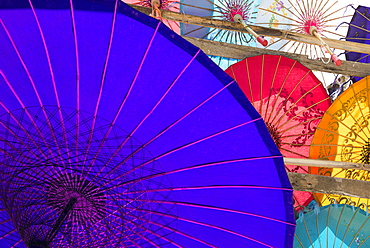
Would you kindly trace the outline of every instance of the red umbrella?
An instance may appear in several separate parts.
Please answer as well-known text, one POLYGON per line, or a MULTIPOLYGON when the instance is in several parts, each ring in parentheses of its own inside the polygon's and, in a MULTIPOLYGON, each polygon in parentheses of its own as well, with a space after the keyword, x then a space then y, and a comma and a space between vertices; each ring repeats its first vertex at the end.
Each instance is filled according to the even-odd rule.
MULTIPOLYGON (((314 132, 322 116, 331 103, 328 95, 322 84, 310 70, 298 62, 294 60, 281 56, 273 55, 261 55, 259 56, 247 58, 229 67, 226 72, 236 80, 240 87, 256 109, 264 119, 272 137, 282 153, 284 157, 297 158, 308 158, 309 154, 309 146, 313 137, 314 132)), ((308 204, 313 198, 311 193, 307 192, 295 192, 294 196, 295 200, 295 207, 304 206, 308 204)), ((308 173, 307 168, 289 165, 286 165, 287 172, 308 173)))

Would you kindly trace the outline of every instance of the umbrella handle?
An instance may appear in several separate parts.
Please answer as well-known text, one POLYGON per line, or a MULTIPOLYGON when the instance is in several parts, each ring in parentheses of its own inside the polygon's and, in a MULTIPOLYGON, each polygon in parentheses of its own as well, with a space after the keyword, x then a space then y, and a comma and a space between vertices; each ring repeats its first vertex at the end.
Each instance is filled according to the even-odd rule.
POLYGON ((315 26, 311 26, 309 32, 310 30, 310 34, 316 37, 320 41, 322 45, 325 49, 331 56, 331 60, 338 66, 340 66, 342 63, 342 61, 332 52, 330 48, 323 40, 320 36, 316 27, 315 26))
POLYGON ((241 23, 246 30, 252 35, 255 37, 255 38, 261 45, 266 46, 268 45, 268 41, 263 37, 265 36, 258 35, 254 30, 244 23, 244 22, 240 14, 236 14, 235 16, 234 14, 234 22, 236 22, 241 23))

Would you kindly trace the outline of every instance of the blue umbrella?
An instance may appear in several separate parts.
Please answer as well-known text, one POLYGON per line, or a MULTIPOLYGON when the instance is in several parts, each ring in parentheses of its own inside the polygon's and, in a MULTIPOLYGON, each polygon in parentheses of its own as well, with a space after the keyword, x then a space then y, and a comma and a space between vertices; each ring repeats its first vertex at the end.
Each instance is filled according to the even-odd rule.
MULTIPOLYGON (((267 45, 267 41, 261 36, 253 37, 252 32, 257 36, 257 34, 247 26, 255 23, 257 17, 258 7, 261 1, 262 0, 197 0, 199 1, 191 0, 181 0, 181 8, 184 13, 192 15, 206 17, 226 21, 243 23, 244 27, 248 30, 248 33, 231 31, 223 29, 213 28, 185 24, 181 24, 181 34, 187 36, 234 44, 242 45, 255 46, 257 45, 256 39, 262 44, 267 45)), ((217 56, 210 56, 214 62, 218 64, 221 68, 226 69, 231 65, 239 61, 238 59, 229 58, 217 56)))
POLYGON ((159 21, 139 13, 120 1, 56 0, 21 0, 0 2, 0 93, 0 148, 1 153, 0 180, 0 247, 246 247, 292 247, 295 224, 292 205, 292 189, 284 168, 281 154, 272 140, 263 121, 233 80, 196 47, 185 41, 159 21))
POLYGON ((346 204, 331 204, 324 207, 320 207, 316 206, 314 210, 304 214, 301 211, 297 223, 294 243, 294 247, 302 247, 306 248, 317 247, 340 247, 344 248, 353 247, 370 247, 370 241, 369 235, 370 231, 370 218, 368 208, 365 207, 366 211, 365 211, 358 207, 354 207, 346 204))

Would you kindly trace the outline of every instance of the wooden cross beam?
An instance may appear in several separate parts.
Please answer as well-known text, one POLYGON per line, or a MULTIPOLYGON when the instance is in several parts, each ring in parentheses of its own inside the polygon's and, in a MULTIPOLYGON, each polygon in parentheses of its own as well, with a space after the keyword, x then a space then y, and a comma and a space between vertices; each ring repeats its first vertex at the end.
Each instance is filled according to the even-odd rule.
MULTIPOLYGON (((207 55, 219 56, 228 58, 241 59, 262 54, 266 54, 281 55, 298 61, 309 69, 337 74, 363 77, 370 74, 370 64, 358 63, 344 60, 341 66, 337 66, 333 63, 324 64, 319 60, 308 59, 306 55, 297 54, 273 50, 239 45, 182 36, 187 40, 204 51, 207 55)), ((201 17, 189 15, 163 10, 161 10, 164 19, 190 24, 241 32, 247 32, 240 23, 229 22, 225 21, 201 17)), ((321 45, 315 37, 288 31, 256 26, 251 26, 258 34, 269 36, 307 43, 312 44, 321 45)), ((370 45, 363 44, 345 41, 341 41, 329 39, 323 39, 331 47, 351 51, 363 53, 370 53, 370 45)), ((130 6, 146 14, 151 14, 151 8, 134 5, 130 6)))
MULTIPOLYGON (((161 10, 163 19, 189 24, 227 30, 248 33, 248 31, 244 29, 242 24, 239 23, 226 21, 196 16, 164 10, 161 10)), ((248 25, 257 33, 261 35, 295 41, 322 46, 320 42, 316 37, 310 35, 302 34, 285 30, 276 29, 257 26, 252 25, 248 25)), ((363 53, 370 53, 370 45, 359 43, 344 41, 322 38, 331 48, 335 48, 343 50, 356 52, 363 53)), ((129 5, 132 7, 148 15, 151 14, 151 8, 144 7, 135 5, 129 5)))
POLYGON ((294 190, 320 193, 329 194, 334 194, 342 196, 346 196, 364 198, 370 199, 370 182, 368 181, 338 178, 334 177, 315 175, 309 174, 293 173, 289 172, 288 174, 289 178, 294 190))
POLYGON ((266 49, 253 47, 238 45, 221 42, 207 40, 189 37, 182 37, 190 42, 204 51, 208 55, 218 56, 237 59, 242 59, 263 54, 281 55, 298 61, 309 69, 337 74, 364 77, 370 74, 370 64, 360 63, 348 61, 342 61, 342 66, 337 66, 333 63, 324 64, 321 60, 316 60, 310 59, 305 55, 291 53, 266 49))

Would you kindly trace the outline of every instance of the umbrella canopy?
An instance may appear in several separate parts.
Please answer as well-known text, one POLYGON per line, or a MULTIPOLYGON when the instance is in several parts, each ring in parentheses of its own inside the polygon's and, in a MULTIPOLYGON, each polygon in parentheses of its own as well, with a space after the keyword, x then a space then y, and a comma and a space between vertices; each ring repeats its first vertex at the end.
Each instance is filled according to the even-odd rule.
MULTIPOLYGON (((349 24, 348 33, 347 31, 346 40, 348 41, 366 44, 370 44, 370 8, 363 6, 359 5, 356 9, 354 14, 349 24)), ((369 54, 352 52, 345 52, 346 60, 359 62, 364 63, 369 63, 370 59, 369 54)), ((360 77, 353 77, 352 80, 357 81, 361 79, 360 77)))
MULTIPOLYGON (((370 164, 370 129, 368 120, 370 115, 370 109, 368 93, 369 89, 370 77, 368 76, 352 85, 337 98, 327 110, 318 126, 314 136, 310 150, 310 158, 325 159, 336 161, 340 161, 370 164)), ((316 174, 345 178, 361 180, 370 180, 369 171, 337 169, 311 168, 311 173, 316 174)), ((321 204, 325 205, 330 203, 329 198, 339 199, 339 196, 316 194, 317 199, 321 204)), ((351 197, 356 206, 363 202, 368 206, 370 202, 368 199, 362 199, 351 197)))
MULTIPOLYGON (((205 17, 232 22, 240 22, 246 25, 255 23, 259 5, 262 0, 203 0, 199 1, 189 0, 181 0, 182 9, 185 13, 193 15, 205 17), (239 20, 236 16, 240 16, 239 20)), ((233 44, 253 46, 257 45, 256 38, 249 32, 238 32, 212 27, 212 28, 201 26, 182 24, 182 35, 206 39, 214 41, 224 42, 233 44)), ((240 60, 228 58, 217 56, 210 56, 214 62, 224 69, 240 60)))
POLYGON ((314 210, 304 214, 301 212, 297 221, 294 243, 294 248, 333 247, 340 247, 344 248, 355 247, 370 247, 370 241, 369 235, 370 227, 370 217, 366 206, 366 212, 358 207, 354 207, 346 204, 331 204, 324 207, 318 207, 314 210))
POLYGON ((265 8, 261 9, 283 19, 278 25, 287 25, 291 31, 316 37, 320 45, 314 45, 309 43, 305 43, 301 41, 295 41, 280 39, 273 41, 276 43, 281 43, 280 48, 290 52, 308 55, 309 56, 314 59, 322 59, 326 57, 325 64, 332 60, 338 65, 342 64, 337 57, 329 47, 322 39, 323 37, 335 39, 344 38, 340 31, 336 30, 339 23, 343 21, 345 10, 349 4, 345 1, 327 0, 326 1, 316 0, 294 0, 290 1, 280 0, 282 1, 275 0, 276 8, 265 8), (281 9, 285 9, 285 13, 280 11, 281 9))
MULTIPOLYGON (((258 11, 257 16, 255 23, 256 25, 270 28, 281 29, 290 29, 291 20, 291 13, 282 5, 280 0, 280 2, 273 0, 261 0, 259 7, 259 9, 266 9, 272 12, 262 11, 258 11)), ((268 48, 271 49, 276 50, 280 49, 285 42, 279 41, 281 42, 276 42, 278 38, 274 37, 266 37, 269 44, 268 48)), ((257 44, 258 47, 263 47, 259 44, 257 44)))
MULTIPOLYGON (((316 128, 323 114, 330 104, 330 100, 324 88, 320 82, 311 71, 298 62, 282 56, 272 55, 262 55, 248 58, 228 68, 226 72, 236 80, 238 84, 252 104, 264 119, 272 137, 284 156, 294 158, 308 158, 309 154, 309 146, 316 128)), ((313 199, 311 193, 305 192, 295 192, 295 206, 306 205, 313 199)), ((286 165, 286 169, 291 172, 308 173, 308 169, 304 167, 286 165)))
POLYGON ((295 223, 292 205, 292 189, 283 166, 282 156, 270 137, 263 121, 233 80, 210 60, 205 54, 173 32, 161 22, 138 12, 119 1, 55 0, 22 0, 0 2, 0 137, 1 156, 0 177, 0 247, 258 247, 292 247, 295 223))

